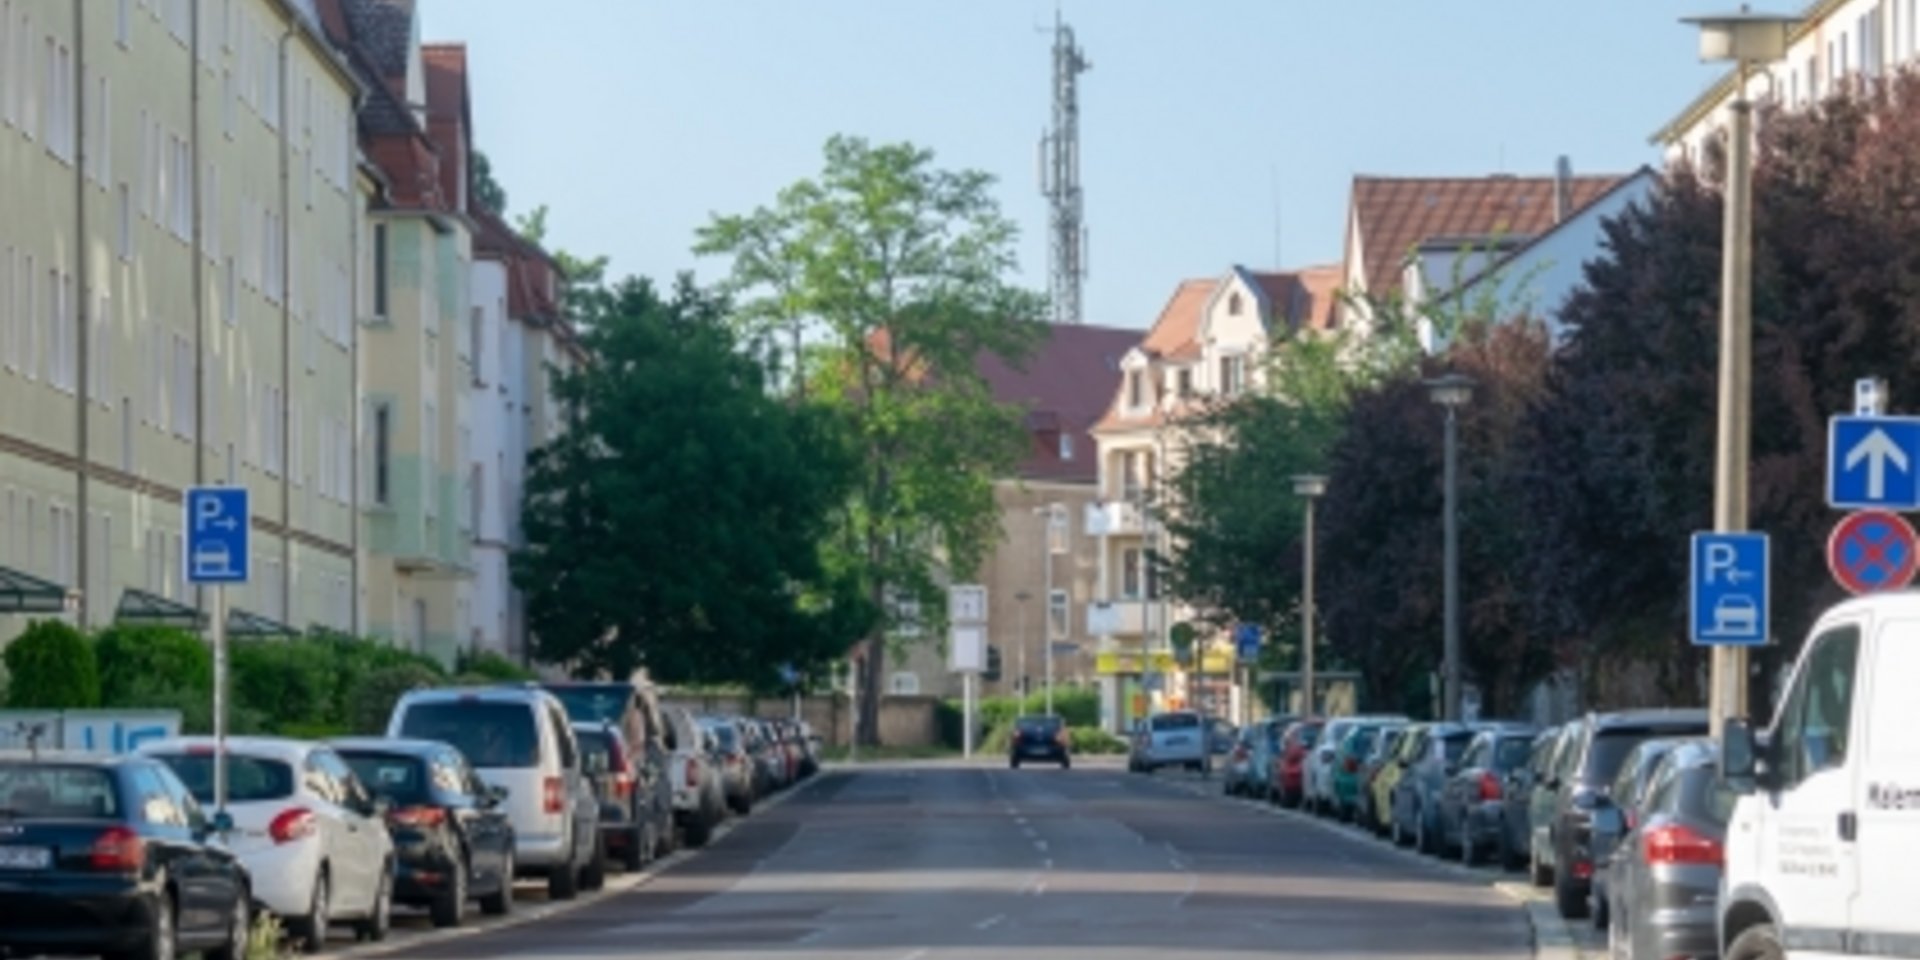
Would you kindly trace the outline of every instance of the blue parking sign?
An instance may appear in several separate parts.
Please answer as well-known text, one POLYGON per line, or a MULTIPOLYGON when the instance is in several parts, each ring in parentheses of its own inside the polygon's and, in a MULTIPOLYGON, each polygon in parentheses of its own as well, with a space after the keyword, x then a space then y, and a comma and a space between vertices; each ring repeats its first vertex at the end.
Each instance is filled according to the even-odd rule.
POLYGON ((248 490, 240 487, 199 487, 187 489, 184 499, 185 556, 183 560, 189 582, 196 584, 230 584, 247 582, 250 574, 250 518, 248 490))
POLYGON ((1693 644, 1707 646, 1725 645, 1758 646, 1768 642, 1769 604, 1769 542, 1765 533, 1695 533, 1691 549, 1690 634, 1693 644))

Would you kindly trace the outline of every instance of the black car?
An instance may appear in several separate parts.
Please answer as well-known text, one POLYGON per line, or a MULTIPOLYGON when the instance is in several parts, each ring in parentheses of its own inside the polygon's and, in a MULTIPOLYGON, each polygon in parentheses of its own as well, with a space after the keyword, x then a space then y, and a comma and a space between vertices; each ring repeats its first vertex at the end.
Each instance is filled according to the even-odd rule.
POLYGON ((672 753, 667 744, 668 731, 655 688, 645 683, 576 681, 547 683, 544 688, 560 700, 572 723, 610 723, 631 749, 628 759, 633 769, 635 805, 650 817, 655 845, 650 855, 664 856, 676 850, 679 837, 673 805, 673 785, 669 765, 672 753))
POLYGON ((1508 774, 1527 765, 1538 730, 1524 726, 1503 726, 1484 730, 1476 735, 1457 764, 1452 765, 1438 797, 1438 821, 1441 850, 1456 851, 1464 863, 1473 864, 1500 849, 1505 825, 1505 785, 1508 774))
POLYGON ((1639 710, 1590 715, 1570 723, 1548 779, 1535 787, 1547 793, 1536 800, 1535 880, 1550 879, 1558 912, 1567 920, 1586 916, 1595 861, 1592 835, 1595 810, 1612 804, 1610 786, 1630 752, 1643 741, 1656 738, 1706 736, 1709 718, 1704 710, 1639 710))
POLYGON ((1036 715, 1017 718, 1010 742, 1009 765, 1017 770, 1025 760, 1040 760, 1054 762, 1064 769, 1070 768, 1071 762, 1066 727, 1061 717, 1050 715, 1036 715))
POLYGON ((481 783, 464 756, 453 746, 433 741, 390 739, 335 740, 331 745, 372 793, 390 803, 386 819, 396 858, 395 902, 428 908, 435 927, 454 927, 464 921, 469 900, 477 898, 484 914, 503 915, 512 910, 515 837, 509 817, 502 807, 504 790, 481 783))
POLYGON ((0 955, 102 955, 119 960, 166 960, 196 950, 212 960, 244 960, 251 924, 249 875, 229 851, 210 842, 217 829, 231 825, 209 819, 177 777, 161 762, 144 757, 44 753, 0 755, 0 955))
POLYGON ((581 750, 584 770, 592 782, 600 805, 600 836, 608 858, 618 862, 629 871, 639 870, 651 862, 659 844, 655 834, 655 824, 642 804, 636 804, 638 781, 632 751, 621 734, 610 724, 575 723, 573 728, 581 750))

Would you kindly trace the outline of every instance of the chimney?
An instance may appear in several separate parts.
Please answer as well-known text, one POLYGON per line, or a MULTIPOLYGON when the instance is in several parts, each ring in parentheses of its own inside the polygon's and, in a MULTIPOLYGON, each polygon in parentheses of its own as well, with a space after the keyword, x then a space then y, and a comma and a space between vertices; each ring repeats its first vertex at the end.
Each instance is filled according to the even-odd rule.
POLYGON ((1562 223, 1570 214, 1572 206, 1572 172, 1570 160, 1565 154, 1557 158, 1555 176, 1553 201, 1554 207, 1554 224, 1562 223))

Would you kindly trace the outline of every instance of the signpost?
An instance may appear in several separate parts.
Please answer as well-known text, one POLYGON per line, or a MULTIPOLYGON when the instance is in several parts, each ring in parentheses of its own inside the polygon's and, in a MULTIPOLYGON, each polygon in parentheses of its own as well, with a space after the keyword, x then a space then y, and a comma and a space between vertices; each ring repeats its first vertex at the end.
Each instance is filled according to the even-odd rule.
POLYGON ((977 676, 986 667, 988 606, 986 587, 977 585, 954 585, 949 588, 949 670, 961 673, 963 681, 963 755, 969 758, 973 755, 977 704, 977 676))
POLYGON ((214 786, 214 812, 225 813, 228 793, 226 751, 228 719, 228 669, 225 585, 248 582, 250 574, 250 513, 248 491, 244 488, 220 487, 190 487, 183 498, 184 564, 189 584, 212 587, 212 636, 214 666, 213 721, 215 741, 214 786))
POLYGON ((1920 553, 1914 528, 1900 515, 1886 511, 1869 510, 1851 513, 1835 527, 1828 541, 1828 564, 1837 582, 1851 593, 1857 595, 1898 589, 1910 583, 1920 565, 1920 553))
POLYGON ((1696 533, 1691 542, 1690 634, 1693 644, 1705 646, 1761 646, 1768 641, 1769 603, 1769 541, 1764 533, 1696 533))
POLYGON ((1920 510, 1920 417, 1837 416, 1830 419, 1827 482, 1827 500, 1831 506, 1842 509, 1920 510))

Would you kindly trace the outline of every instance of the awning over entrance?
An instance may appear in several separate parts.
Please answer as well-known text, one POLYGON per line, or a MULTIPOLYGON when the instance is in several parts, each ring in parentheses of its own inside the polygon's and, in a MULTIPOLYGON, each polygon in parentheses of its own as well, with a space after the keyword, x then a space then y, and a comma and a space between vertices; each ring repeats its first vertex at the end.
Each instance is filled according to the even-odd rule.
POLYGON ((68 590, 61 585, 32 576, 23 572, 0 566, 0 614, 62 614, 68 610, 68 590))
POLYGON ((265 639, 270 638, 293 639, 301 636, 301 631, 289 625, 237 608, 231 608, 228 613, 226 631, 229 639, 265 639))
POLYGON ((195 632, 203 630, 207 624, 206 615, 195 608, 145 591, 130 588, 124 591, 115 611, 114 623, 172 627, 195 632))

